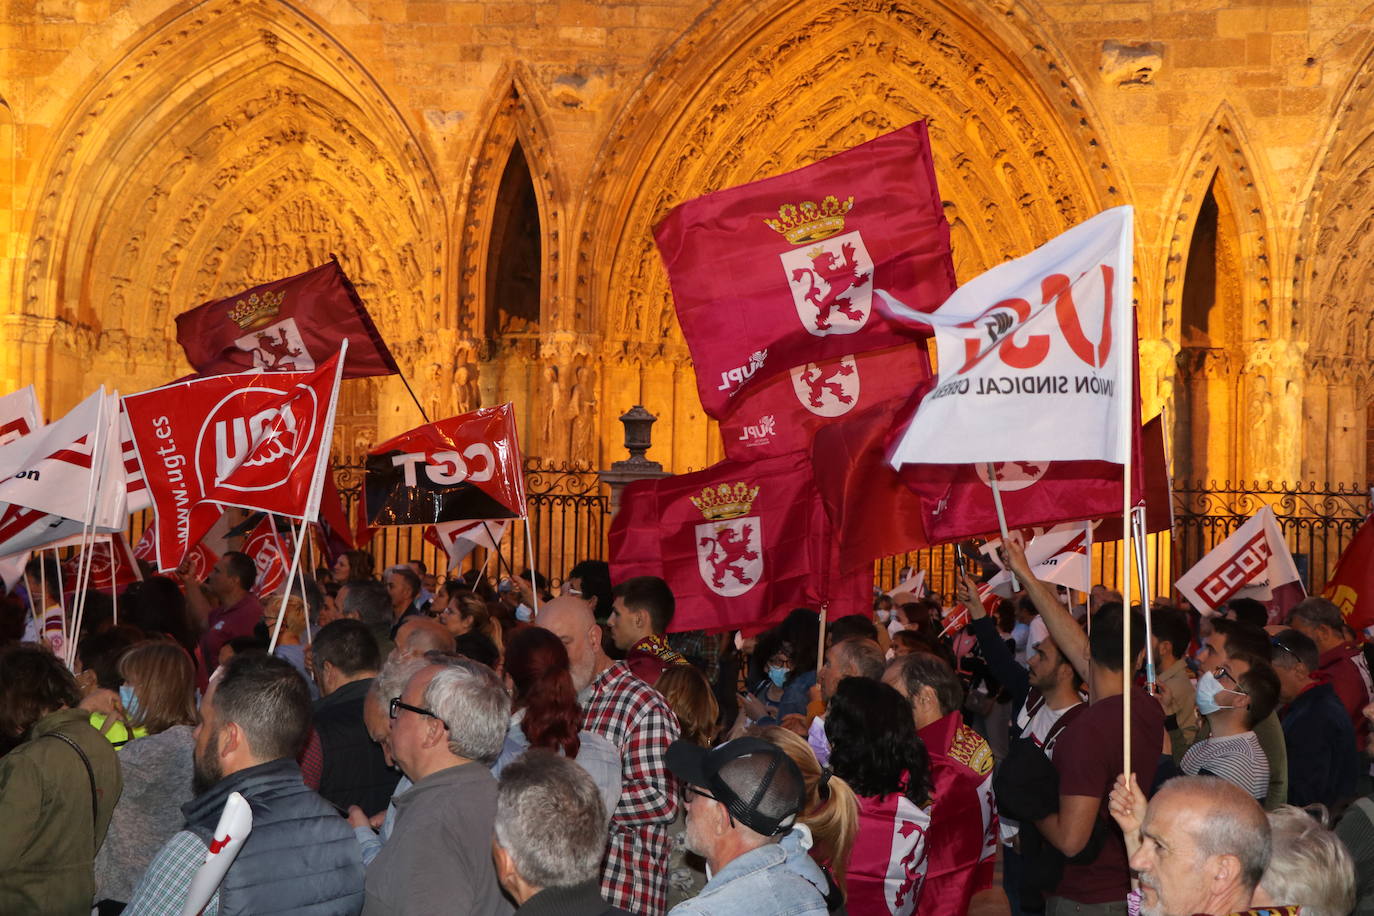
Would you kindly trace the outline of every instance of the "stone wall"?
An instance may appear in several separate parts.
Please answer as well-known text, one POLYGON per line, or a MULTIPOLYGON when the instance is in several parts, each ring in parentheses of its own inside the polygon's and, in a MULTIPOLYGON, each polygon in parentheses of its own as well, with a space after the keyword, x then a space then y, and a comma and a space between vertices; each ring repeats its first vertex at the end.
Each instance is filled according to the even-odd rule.
MULTIPOLYGON (((1135 204, 1142 385, 1147 417, 1166 405, 1187 416, 1192 439, 1175 454, 1180 476, 1363 481, 1373 281, 1366 241, 1374 210, 1369 82, 1374 8, 1351 3, 1172 0, 922 2, 749 0, 639 2, 457 2, 453 0, 209 0, 8 0, 0 40, 0 389, 35 381, 49 411, 64 410, 100 381, 133 391, 184 373, 170 318, 197 303, 339 255, 430 413, 510 399, 517 404, 529 453, 603 466, 620 455, 618 414, 640 402, 660 417, 651 456, 677 472, 717 461, 721 449, 702 411, 650 229, 676 202, 808 163, 919 117, 928 118, 961 280, 1027 250, 1105 206, 1135 204), (501 178, 516 142, 525 156, 539 209, 541 314, 537 333, 492 336, 490 245, 501 178), (1204 340, 1188 340, 1185 287, 1200 212, 1216 225, 1204 340)), ((405 389, 394 380, 347 382, 337 446, 349 456, 419 420, 405 389)))

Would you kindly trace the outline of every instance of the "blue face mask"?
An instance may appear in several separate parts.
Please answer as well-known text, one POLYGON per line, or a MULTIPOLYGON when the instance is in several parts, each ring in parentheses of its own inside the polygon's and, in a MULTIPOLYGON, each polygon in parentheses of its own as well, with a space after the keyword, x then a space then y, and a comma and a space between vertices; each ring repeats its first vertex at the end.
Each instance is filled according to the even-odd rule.
POLYGON ((131 721, 136 721, 139 717, 140 708, 138 698, 132 687, 128 684, 120 685, 119 692, 120 702, 131 721))
POLYGON ((1232 704, 1222 704, 1217 701, 1218 695, 1222 693, 1229 693, 1239 695, 1244 695, 1241 691, 1226 689, 1212 672, 1208 671, 1199 678, 1196 685, 1195 700, 1198 711, 1204 715, 1209 715, 1228 708, 1237 708, 1232 704))
POLYGON ((518 621, 523 622, 531 622, 534 618, 534 614, 533 609, 521 602, 515 609, 515 616, 518 621))
POLYGON ((770 666, 768 669, 768 675, 773 684, 780 688, 783 686, 790 672, 786 667, 770 666))

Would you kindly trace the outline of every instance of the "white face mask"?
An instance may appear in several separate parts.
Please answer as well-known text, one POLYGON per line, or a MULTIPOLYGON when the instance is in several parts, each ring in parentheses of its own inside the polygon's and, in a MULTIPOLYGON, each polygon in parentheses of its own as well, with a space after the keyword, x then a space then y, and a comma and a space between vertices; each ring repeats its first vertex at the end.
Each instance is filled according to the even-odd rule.
POLYGON ((523 602, 516 606, 515 613, 516 620, 522 622, 532 622, 534 619, 534 613, 532 609, 523 602))
POLYGON ((877 609, 877 618, 880 623, 887 624, 891 618, 892 614, 891 610, 885 609, 877 609))

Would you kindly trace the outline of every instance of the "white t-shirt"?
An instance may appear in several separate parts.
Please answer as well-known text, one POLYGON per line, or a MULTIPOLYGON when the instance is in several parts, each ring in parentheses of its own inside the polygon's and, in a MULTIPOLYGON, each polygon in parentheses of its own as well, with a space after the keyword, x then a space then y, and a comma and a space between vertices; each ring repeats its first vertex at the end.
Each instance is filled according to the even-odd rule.
MULTIPOLYGON (((1047 758, 1053 759, 1054 744, 1045 749, 1045 741, 1054 726, 1063 715, 1080 704, 1076 703, 1056 709, 1051 709, 1042 697, 1039 706, 1034 715, 1028 714, 1026 704, 1022 705, 1017 714, 1016 724, 1020 731, 1021 737, 1030 739, 1039 747, 1045 750, 1047 758)), ((1019 832, 1019 823, 1004 814, 1000 814, 999 821, 1002 844, 1010 846, 1019 832)))
POLYGON ((1184 755, 1180 766, 1185 774, 1194 775, 1205 772, 1227 780, 1242 788, 1257 800, 1262 800, 1267 796, 1270 772, 1268 760, 1254 732, 1246 731, 1233 736, 1208 738, 1193 745, 1184 755))

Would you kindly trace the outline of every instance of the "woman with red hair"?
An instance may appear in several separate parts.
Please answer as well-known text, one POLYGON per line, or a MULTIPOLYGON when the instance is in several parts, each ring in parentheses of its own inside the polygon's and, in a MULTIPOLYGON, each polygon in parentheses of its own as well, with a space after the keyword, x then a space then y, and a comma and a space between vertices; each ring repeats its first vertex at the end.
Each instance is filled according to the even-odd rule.
POLYGON ((560 639, 548 630, 537 627, 526 627, 514 632, 505 648, 504 679, 513 696, 511 721, 500 757, 492 767, 493 775, 499 775, 504 766, 532 747, 549 750, 574 760, 590 774, 602 795, 608 814, 614 811, 621 792, 621 756, 615 745, 600 735, 580 728, 583 718, 571 677, 567 651, 560 639))

